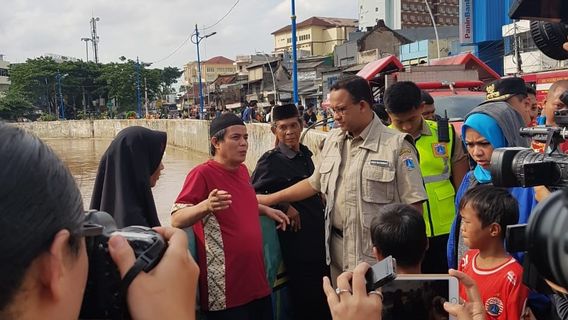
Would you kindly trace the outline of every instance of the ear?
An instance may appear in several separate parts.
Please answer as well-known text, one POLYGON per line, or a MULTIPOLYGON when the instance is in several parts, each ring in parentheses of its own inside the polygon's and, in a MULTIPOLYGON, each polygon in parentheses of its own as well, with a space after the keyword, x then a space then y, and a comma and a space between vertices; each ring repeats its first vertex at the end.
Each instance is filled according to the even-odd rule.
POLYGON ((498 223, 493 223, 488 227, 490 228, 489 231, 491 236, 494 237, 499 237, 502 231, 503 231, 501 227, 498 223))
POLYGON ((421 102, 419 106, 416 108, 420 111, 421 115, 424 110, 425 104, 424 102, 423 102, 421 102))
POLYGON ((377 261, 380 261, 384 259, 385 258, 377 247, 373 246, 373 253, 377 261))
POLYGON ((217 138, 216 137, 212 137, 210 141, 211 143, 215 148, 216 149, 218 149, 219 142, 217 138))
POLYGON ((68 261, 70 252, 69 243, 70 234, 68 230, 60 230, 55 236, 53 241, 48 251, 41 254, 37 261, 37 271, 39 275, 38 280, 38 284, 42 298, 57 301, 61 299, 65 290, 68 290, 65 285, 65 279, 69 266, 70 261, 68 261))
POLYGON ((271 131, 275 136, 276 134, 276 129, 274 125, 271 125, 270 129, 271 127, 271 131))

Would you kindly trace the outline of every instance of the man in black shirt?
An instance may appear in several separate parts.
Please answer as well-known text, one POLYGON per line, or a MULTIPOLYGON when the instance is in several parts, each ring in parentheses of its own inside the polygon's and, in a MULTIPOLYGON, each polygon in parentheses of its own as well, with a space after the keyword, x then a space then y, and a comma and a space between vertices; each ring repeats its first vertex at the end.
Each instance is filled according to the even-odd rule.
MULTIPOLYGON (((324 206, 321 195, 317 194, 304 200, 291 203, 282 203, 277 206, 291 218, 291 227, 286 231, 279 231, 279 240, 284 262, 289 278, 289 287, 294 319, 331 319, 325 296, 321 283, 324 276, 329 275, 329 268, 326 264, 324 238, 324 206)), ((299 142, 302 126, 302 122, 296 106, 292 104, 280 106, 275 106, 272 111, 272 131, 277 138, 276 148, 268 151, 259 159, 255 170, 252 175, 252 183, 257 193, 270 194, 286 188, 310 176, 314 170, 311 151, 299 142)))

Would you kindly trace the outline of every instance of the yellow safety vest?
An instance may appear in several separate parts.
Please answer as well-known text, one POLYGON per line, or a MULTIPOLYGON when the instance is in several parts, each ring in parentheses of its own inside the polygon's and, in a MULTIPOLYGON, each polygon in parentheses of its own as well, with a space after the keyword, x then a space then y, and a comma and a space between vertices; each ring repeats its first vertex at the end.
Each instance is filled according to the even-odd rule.
POLYGON ((428 120, 424 120, 431 130, 431 135, 422 135, 416 142, 416 147, 418 151, 420 159, 420 167, 424 181, 428 197, 428 201, 424 202, 423 207, 423 214, 426 225, 426 230, 428 237, 449 234, 450 230, 455 214, 455 190, 451 181, 451 158, 453 150, 454 136, 454 131, 451 125, 449 131, 450 141, 446 143, 438 141, 438 127, 436 122, 428 120))

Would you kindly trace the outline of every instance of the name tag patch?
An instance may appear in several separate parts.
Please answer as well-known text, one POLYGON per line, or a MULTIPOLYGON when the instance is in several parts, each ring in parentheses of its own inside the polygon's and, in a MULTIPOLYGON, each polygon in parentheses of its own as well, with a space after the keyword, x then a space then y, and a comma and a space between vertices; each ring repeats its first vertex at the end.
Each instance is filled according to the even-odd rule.
POLYGON ((389 161, 385 160, 370 160, 370 165, 384 167, 389 167, 389 161))

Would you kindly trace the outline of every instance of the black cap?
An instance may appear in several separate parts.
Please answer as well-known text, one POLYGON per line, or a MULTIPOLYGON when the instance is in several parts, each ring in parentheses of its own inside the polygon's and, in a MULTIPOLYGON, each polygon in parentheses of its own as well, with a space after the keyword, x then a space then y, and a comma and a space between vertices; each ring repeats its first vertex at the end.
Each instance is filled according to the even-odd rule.
POLYGON ((504 101, 516 95, 522 94, 527 96, 527 89, 524 80, 521 78, 513 77, 505 78, 494 81, 485 88, 486 92, 487 92, 486 101, 504 101))
POLYGON ((210 136, 212 137, 218 132, 231 126, 236 125, 245 125, 241 118, 236 115, 233 113, 225 113, 227 114, 222 114, 222 115, 213 119, 210 125, 210 136))
POLYGON ((299 116, 298 108, 293 104, 286 104, 284 105, 278 106, 274 106, 272 110, 272 121, 277 121, 281 120, 296 117, 294 118, 298 118, 299 116))
POLYGON ((427 91, 423 90, 421 90, 421 98, 422 102, 429 105, 430 104, 434 104, 434 101, 432 97, 427 91))

